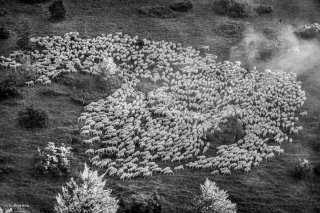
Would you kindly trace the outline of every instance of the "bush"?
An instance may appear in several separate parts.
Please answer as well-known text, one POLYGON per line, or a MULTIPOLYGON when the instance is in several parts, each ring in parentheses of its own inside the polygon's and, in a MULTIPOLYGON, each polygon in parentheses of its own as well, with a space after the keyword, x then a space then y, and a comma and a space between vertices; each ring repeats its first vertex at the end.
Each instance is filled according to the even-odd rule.
POLYGON ((98 176, 98 171, 90 171, 86 164, 84 170, 80 176, 80 180, 78 184, 73 178, 68 182, 66 187, 62 187, 62 194, 58 194, 56 197, 57 203, 54 208, 56 213, 79 213, 83 212, 90 213, 116 213, 118 206, 118 202, 115 198, 111 197, 111 189, 104 189, 106 181, 101 180, 104 178, 105 174, 98 176))
POLYGON ((229 16, 233 18, 246 18, 250 16, 250 8, 248 4, 244 2, 240 2, 235 0, 218 0, 214 2, 214 10, 217 14, 229 16))
POLYGON ((10 31, 4 27, 0 27, 0 39, 8 39, 10 36, 10 31))
POLYGON ((36 170, 41 174, 50 174, 54 176, 55 177, 60 177, 69 174, 70 165, 69 160, 71 156, 71 147, 68 147, 63 144, 59 147, 56 147, 54 143, 53 142, 49 142, 43 151, 38 148, 38 152, 36 158, 36 170))
POLYGON ((231 202, 232 201, 228 200, 228 195, 226 191, 222 190, 221 190, 217 187, 215 182, 213 182, 208 179, 207 178, 204 184, 205 185, 200 185, 202 193, 203 194, 199 196, 194 199, 195 211, 197 213, 213 213, 211 212, 218 213, 236 213, 236 204, 231 203, 231 202))
POLYGON ((165 6, 157 5, 153 5, 155 6, 144 6, 139 8, 138 11, 140 14, 145 15, 150 17, 161 18, 174 18, 176 16, 174 12, 169 8, 165 6))
POLYGON ((315 165, 313 169, 314 173, 319 176, 320 176, 320 163, 319 163, 315 165))
POLYGON ((22 0, 22 2, 29 4, 34 4, 41 3, 49 1, 50 0, 22 0))
POLYGON ((320 24, 316 23, 315 23, 311 25, 305 25, 301 27, 297 30, 295 32, 296 35, 304 39, 307 39, 320 38, 320 24))
POLYGON ((310 176, 311 176, 312 172, 312 168, 308 160, 304 159, 303 161, 300 159, 299 158, 300 162, 295 168, 294 172, 294 176, 297 178, 306 178, 310 176))
POLYGON ((7 79, 2 82, 0 82, 0 100, 2 100, 10 98, 21 97, 21 92, 19 88, 18 90, 15 79, 10 78, 12 79, 7 79))
POLYGON ((121 198, 119 201, 119 206, 118 213, 123 213, 127 212, 134 213, 161 213, 162 211, 162 204, 163 198, 159 196, 159 194, 155 191, 154 191, 151 196, 146 196, 138 194, 133 194, 129 200, 130 201, 126 202, 121 198))
POLYGON ((49 6, 49 10, 51 14, 51 18, 58 20, 60 20, 65 18, 65 15, 66 11, 63 5, 63 4, 62 0, 56 0, 49 6))
POLYGON ((19 124, 24 127, 27 128, 43 128, 47 126, 48 122, 48 116, 46 112, 42 110, 33 108, 33 106, 29 106, 24 110, 19 112, 19 124))
POLYGON ((264 14, 273 12, 273 7, 270 5, 261 5, 263 4, 260 5, 255 7, 254 10, 259 14, 264 14))
POLYGON ((8 12, 8 10, 4 8, 0 8, 0 16, 5 16, 8 12))
POLYGON ((184 1, 176 2, 170 4, 170 8, 174 11, 181 12, 186 12, 192 9, 193 6, 191 2, 187 0, 184 1))
POLYGON ((26 21, 23 21, 20 26, 21 26, 18 30, 17 28, 18 38, 18 39, 16 43, 18 49, 23 50, 30 50, 32 49, 30 45, 30 23, 26 21))

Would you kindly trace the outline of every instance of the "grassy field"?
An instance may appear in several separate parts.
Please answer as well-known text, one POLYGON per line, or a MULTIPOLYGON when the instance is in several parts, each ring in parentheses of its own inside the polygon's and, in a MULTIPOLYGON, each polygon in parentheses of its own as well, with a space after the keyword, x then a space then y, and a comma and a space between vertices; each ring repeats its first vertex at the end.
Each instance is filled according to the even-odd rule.
MULTIPOLYGON (((137 35, 143 38, 178 42, 185 46, 199 47, 203 45, 210 45, 210 52, 218 56, 218 60, 246 60, 243 55, 231 57, 232 47, 239 45, 245 36, 245 31, 249 26, 260 32, 268 32, 268 36, 275 36, 284 25, 298 25, 316 22, 320 17, 320 6, 312 0, 272 0, 264 1, 274 6, 274 13, 243 19, 232 19, 214 14, 211 0, 192 1, 194 6, 191 11, 184 13, 177 13, 174 18, 162 19, 146 17, 137 12, 138 7, 156 4, 167 5, 171 0, 63 0, 67 13, 66 20, 62 22, 49 22, 48 3, 34 5, 24 4, 17 0, 0 0, 0 4, 10 12, 4 17, 0 17, 0 26, 5 24, 12 32, 12 37, 7 40, 0 40, 0 55, 6 55, 13 51, 21 29, 29 29, 30 36, 62 35, 67 32, 78 31, 82 37, 89 37, 121 31, 132 36, 137 35), (284 24, 279 24, 279 19, 284 19, 284 24)), ((219 187, 228 191, 233 202, 237 203, 238 213, 320 213, 320 177, 314 175, 306 180, 298 180, 292 177, 292 173, 300 158, 306 158, 314 165, 320 163, 320 94, 320 62, 312 65, 297 75, 308 98, 302 110, 308 110, 308 117, 300 121, 305 130, 294 138, 294 144, 282 144, 285 154, 261 165, 248 174, 233 172, 231 176, 210 176, 210 172, 186 170, 171 176, 157 175, 148 179, 140 178, 124 182, 114 178, 107 178, 107 186, 111 188, 115 196, 126 199, 135 193, 150 194, 156 189, 164 199, 164 212, 191 212, 191 200, 194 195, 200 193, 200 185, 208 177, 217 183, 219 187)), ((72 175, 83 169, 83 163, 89 161, 84 154, 86 148, 80 144, 81 138, 78 133, 77 118, 83 109, 83 104, 78 100, 80 91, 84 91, 98 97, 105 97, 121 84, 119 79, 113 79, 106 84, 87 76, 65 76, 48 88, 51 92, 45 93, 43 85, 32 88, 23 88, 24 98, 0 101, 0 169, 6 172, 0 173, 0 206, 5 202, 30 205, 29 212, 53 212, 55 196, 67 179, 53 179, 35 176, 33 169, 33 157, 39 147, 43 147, 47 142, 68 143, 74 147, 74 158, 72 162, 72 175), (30 103, 49 113, 49 128, 28 131, 18 126, 18 112, 30 103)), ((225 131, 214 137, 209 153, 216 152, 213 148, 224 143, 232 143, 233 137, 232 128, 226 127, 225 131)), ((267 66, 268 62, 261 64, 258 60, 256 65, 267 66)), ((5 70, 0 70, 1 77, 7 74, 5 70)))

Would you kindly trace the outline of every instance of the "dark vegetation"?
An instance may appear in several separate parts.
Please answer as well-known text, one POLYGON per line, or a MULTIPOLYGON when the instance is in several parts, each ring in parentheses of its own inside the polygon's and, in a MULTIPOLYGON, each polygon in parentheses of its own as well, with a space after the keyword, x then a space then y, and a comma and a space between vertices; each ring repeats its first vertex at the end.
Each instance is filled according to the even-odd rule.
POLYGON ((170 4, 170 8, 174 11, 181 12, 186 12, 191 10, 193 6, 191 2, 188 0, 183 1, 173 2, 174 3, 170 4))
POLYGON ((49 120, 48 114, 44 111, 40 109, 38 109, 34 108, 32 105, 27 107, 24 110, 20 111, 19 112, 19 124, 23 127, 32 129, 33 128, 43 128, 47 127, 48 123, 48 118, 49 120))
POLYGON ((316 23, 311 25, 310 25, 307 27, 302 27, 295 31, 295 34, 299 37, 305 39, 320 39, 320 25, 316 23))
POLYGON ((31 36, 30 33, 30 23, 27 21, 22 21, 22 22, 18 29, 17 30, 18 38, 16 42, 16 45, 17 49, 22 50, 31 50, 30 42, 29 40, 31 36))
POLYGON ((244 25, 242 23, 234 22, 227 22, 218 26, 217 30, 217 34, 218 33, 225 37, 241 37, 244 29, 244 25))
POLYGON ((46 2, 51 1, 49 0, 20 0, 24 3, 30 4, 34 4, 46 2))
POLYGON ((2 16, 2 17, 6 15, 8 12, 8 10, 4 8, 0 8, 0 16, 2 16))
POLYGON ((213 9, 217 14, 227 16, 234 18, 246 18, 250 16, 251 14, 251 6, 245 2, 240 2, 236 0, 216 0, 213 5, 213 9))
POLYGON ((13 78, 8 78, 0 82, 0 101, 5 99, 12 98, 20 97, 22 96, 21 89, 18 88, 16 82, 17 81, 13 78))
MULTIPOLYGON (((99 99, 108 97, 111 93, 111 88, 118 88, 121 86, 122 80, 119 76, 113 76, 105 80, 99 77, 94 77, 94 78, 86 76, 82 74, 74 74, 70 75, 65 75, 60 78, 59 83, 60 83, 68 87, 71 100, 78 104, 85 105, 89 104, 91 102, 99 99)), ((62 93, 57 91, 53 93, 62 93)))
POLYGON ((136 194, 132 195, 129 201, 124 201, 124 199, 120 197, 119 203, 119 207, 117 213, 161 213, 163 212, 162 201, 163 203, 163 198, 159 195, 157 191, 155 191, 149 196, 142 196, 138 194, 136 194))
POLYGON ((49 10, 51 14, 51 18, 55 20, 63 20, 65 17, 66 11, 63 4, 62 0, 56 0, 49 6, 49 10))
POLYGON ((313 169, 308 160, 304 159, 302 162, 301 158, 299 163, 295 168, 295 169, 293 173, 293 176, 300 179, 303 178, 309 178, 312 174, 313 169))
POLYGON ((138 7, 138 12, 142 15, 143 15, 155 18, 172 18, 176 17, 176 15, 169 7, 161 5, 154 5, 152 6, 143 6, 139 8, 138 7))
POLYGON ((0 39, 8 39, 10 36, 10 32, 7 28, 3 27, 0 27, 0 39))
POLYGON ((273 11, 273 7, 270 5, 266 5, 260 4, 262 5, 255 6, 254 9, 258 14, 265 14, 272 13, 273 11))
POLYGON ((254 48, 258 48, 258 52, 255 59, 259 61, 266 61, 270 59, 276 55, 279 52, 280 48, 279 44, 277 42, 269 41, 260 41, 256 43, 254 43, 252 44, 257 46, 252 46, 253 50, 254 48))

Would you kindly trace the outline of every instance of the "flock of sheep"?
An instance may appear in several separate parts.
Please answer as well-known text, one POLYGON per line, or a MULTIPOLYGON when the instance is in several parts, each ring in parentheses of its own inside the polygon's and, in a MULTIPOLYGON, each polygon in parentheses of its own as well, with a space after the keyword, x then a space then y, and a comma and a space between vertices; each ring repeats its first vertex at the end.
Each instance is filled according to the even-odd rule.
POLYGON ((7 58, 1 57, 1 65, 7 68, 16 69, 23 65, 18 62, 23 58, 30 58, 28 66, 38 77, 34 80, 27 82, 28 86, 35 83, 50 84, 52 79, 64 73, 81 72, 96 76, 106 68, 110 74, 121 75, 126 82, 108 98, 95 101, 86 106, 78 120, 81 126, 81 135, 87 138, 82 142, 93 146, 85 152, 90 156, 92 164, 105 169, 110 176, 115 175, 125 180, 140 176, 149 177, 156 173, 171 174, 187 168, 209 170, 213 174, 231 174, 231 170, 242 170, 248 173, 253 166, 257 166, 262 162, 285 152, 279 146, 284 142, 292 142, 291 134, 296 134, 304 128, 297 126, 300 117, 308 114, 299 110, 307 98, 294 73, 251 70, 249 71, 240 67, 240 62, 232 63, 228 61, 220 62, 215 61, 216 57, 210 54, 205 54, 191 47, 184 48, 178 43, 141 39, 119 33, 106 36, 102 35, 92 39, 81 39, 76 31, 61 36, 31 38, 32 42, 43 50, 26 53, 16 52, 7 58), (208 141, 207 136, 217 131, 221 131, 221 125, 229 122, 233 118, 244 130, 245 136, 234 143, 216 147, 208 141), (159 87, 149 92, 139 91, 139 86, 150 81, 159 87), (217 149, 216 156, 205 155, 209 149, 217 149))

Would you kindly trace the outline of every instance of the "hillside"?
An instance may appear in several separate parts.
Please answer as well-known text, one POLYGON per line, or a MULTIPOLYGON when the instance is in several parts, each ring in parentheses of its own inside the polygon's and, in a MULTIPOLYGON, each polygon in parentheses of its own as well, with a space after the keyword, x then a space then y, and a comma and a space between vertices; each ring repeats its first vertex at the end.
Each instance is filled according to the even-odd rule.
MULTIPOLYGON (((0 25, 4 25, 12 31, 12 38, 0 41, 0 55, 8 56, 14 50, 20 49, 14 44, 27 30, 31 37, 48 36, 62 36, 66 33, 77 31, 81 38, 93 38, 103 34, 115 34, 120 31, 132 37, 137 36, 155 41, 163 41, 181 43, 182 47, 201 48, 204 44, 209 46, 208 52, 218 56, 218 60, 242 61, 246 68, 251 69, 255 66, 260 70, 264 68, 283 69, 287 72, 293 71, 298 74, 298 80, 302 82, 302 88, 306 93, 307 100, 300 111, 308 111, 308 116, 299 120, 299 125, 303 126, 303 131, 293 137, 293 144, 284 143, 280 146, 285 150, 284 154, 263 163, 248 173, 233 171, 231 175, 220 175, 212 176, 209 172, 201 170, 186 170, 176 173, 172 176, 156 175, 146 179, 141 177, 130 180, 122 181, 117 177, 107 177, 107 186, 113 190, 113 194, 118 198, 129 199, 132 194, 151 194, 154 189, 165 199, 164 212, 192 212, 191 200, 194 195, 200 193, 199 185, 209 176, 221 188, 228 191, 231 200, 237 204, 238 212, 301 212, 311 213, 320 211, 320 177, 315 175, 306 180, 298 180, 291 175, 300 158, 306 158, 314 165, 320 164, 319 117, 320 98, 318 94, 320 77, 318 70, 320 65, 317 59, 318 47, 312 43, 305 43, 297 39, 284 39, 292 27, 317 22, 320 16, 320 6, 312 0, 296 1, 292 0, 266 1, 274 7, 274 13, 242 19, 234 19, 217 15, 213 12, 211 0, 192 1, 193 7, 191 11, 176 14, 170 18, 151 18, 138 13, 137 8, 157 4, 166 5, 171 1, 144 0, 140 1, 128 0, 115 1, 111 0, 65 0, 64 4, 67 12, 66 20, 59 22, 49 20, 48 6, 51 2, 32 5, 24 4, 17 0, 9 1, 1 0, 2 7, 8 9, 8 14, 0 19, 0 25), (248 56, 248 52, 260 51, 257 47, 245 46, 262 34, 263 40, 276 41, 280 38, 285 40, 286 44, 299 46, 301 55, 293 56, 284 52, 276 53, 265 60, 248 56), (286 62, 289 57, 296 57, 294 62, 286 62), (301 49, 315 47, 312 51, 301 49), (285 20, 279 24, 279 19, 285 20)), ((26 208, 26 212, 53 212, 55 197, 67 179, 52 179, 35 175, 33 168, 33 157, 38 147, 44 147, 50 140, 58 144, 67 143, 74 148, 74 157, 72 161, 72 175, 83 169, 83 163, 90 161, 84 153, 90 146, 80 144, 84 138, 80 135, 78 119, 86 104, 109 96, 122 85, 123 79, 114 77, 105 82, 100 79, 77 73, 62 76, 50 86, 21 87, 23 91, 23 98, 4 100, 0 102, 0 160, 0 207, 6 203, 28 204, 31 208, 26 208), (18 112, 31 103, 49 113, 49 125, 46 129, 27 130, 18 125, 18 112)), ((208 154, 214 154, 218 145, 234 143, 235 128, 233 122, 229 122, 221 132, 217 132, 209 138, 211 145, 208 154)), ((142 82, 137 87, 143 92, 149 92, 161 86, 148 81, 142 82)), ((8 70, 1 68, 0 76, 3 80, 8 74, 8 70)))

